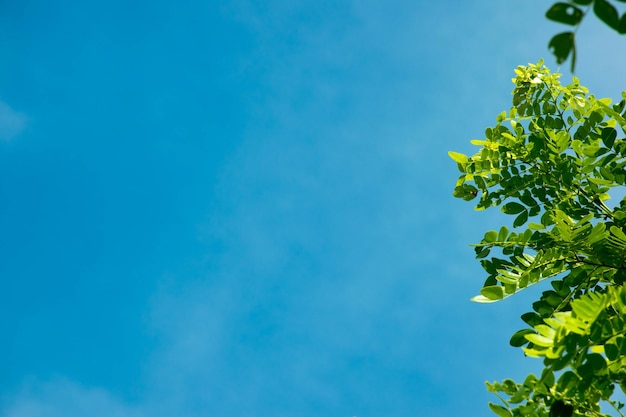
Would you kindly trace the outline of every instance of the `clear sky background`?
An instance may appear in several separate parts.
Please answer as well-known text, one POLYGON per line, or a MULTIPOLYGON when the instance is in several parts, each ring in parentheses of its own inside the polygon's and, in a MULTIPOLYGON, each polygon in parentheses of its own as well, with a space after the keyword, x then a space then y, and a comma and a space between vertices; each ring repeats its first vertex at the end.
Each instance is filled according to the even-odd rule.
MULTIPOLYGON (((542 59, 557 69, 546 48, 550 36, 565 29, 543 17, 550 1, 462 1, 138 0, 4 0, 0 2, 0 408, 3 417, 164 417, 323 416, 327 417, 488 416, 484 381, 523 376, 540 365, 507 345, 510 334, 524 325, 518 317, 540 290, 488 307, 469 303, 485 279, 469 245, 506 219, 496 212, 474 212, 471 204, 451 198, 457 171, 446 151, 474 152, 468 140, 478 138, 510 104, 512 68, 542 59)), ((617 97, 626 87, 626 40, 591 20, 580 30, 578 77, 599 96, 617 97)))

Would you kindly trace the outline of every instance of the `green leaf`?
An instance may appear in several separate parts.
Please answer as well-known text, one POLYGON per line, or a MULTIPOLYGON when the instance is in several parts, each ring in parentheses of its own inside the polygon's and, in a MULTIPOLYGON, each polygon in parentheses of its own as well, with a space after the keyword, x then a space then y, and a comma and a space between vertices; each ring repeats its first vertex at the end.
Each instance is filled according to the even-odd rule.
POLYGON ((491 286, 483 287, 480 292, 482 296, 483 296, 490 300, 496 301, 504 299, 504 287, 499 285, 493 285, 491 286))
POLYGON ((574 372, 570 371, 565 371, 559 378, 557 384, 557 388, 560 392, 565 393, 570 389, 575 386, 576 386, 580 379, 574 372))
POLYGON ((509 235, 509 230, 506 226, 502 226, 498 234, 498 241, 501 242, 505 242, 507 238, 509 235))
POLYGON ((525 208, 522 204, 515 202, 510 202, 502 206, 501 210, 506 214, 516 214, 520 213, 525 210, 525 208))
POLYGON ((551 20, 562 23, 574 26, 579 24, 584 14, 581 9, 571 4, 560 2, 553 4, 546 13, 546 17, 551 20))
POLYGON ((502 387, 505 393, 509 395, 513 395, 518 391, 518 387, 516 383, 512 380, 510 379, 506 379, 502 381, 502 387))
POLYGON ((607 358, 612 361, 616 360, 619 356, 619 350, 617 346, 613 344, 607 343, 604 347, 607 358))
POLYGON ((551 339, 541 335, 534 333, 530 333, 532 334, 526 334, 524 337, 529 341, 535 345, 543 347, 552 347, 554 343, 555 342, 551 339))
POLYGON ((521 319, 525 322, 531 326, 534 326, 542 323, 543 321, 541 317, 537 313, 533 312, 528 312, 521 315, 521 319))
POLYGON ((542 383, 543 387, 549 387, 555 384, 555 378, 554 374, 552 370, 548 368, 543 369, 540 381, 542 383))
POLYGON ((618 239, 623 242, 626 243, 626 235, 623 230, 615 226, 611 226, 610 228, 610 232, 618 239))
POLYGON ((538 206, 538 202, 534 199, 530 193, 525 193, 520 197, 520 201, 530 207, 538 206))
POLYGON ((478 193, 478 189, 470 184, 463 184, 454 188, 453 196, 457 198, 461 198, 466 201, 470 201, 476 197, 478 193))
POLYGON ((491 243, 496 242, 498 238, 498 232, 494 231, 496 230, 491 230, 487 232, 486 231, 484 238, 483 237, 484 242, 491 243))
POLYGON ((545 229, 545 227, 544 225, 532 222, 530 224, 529 222, 528 228, 531 230, 541 230, 545 229))
POLYGON ((585 365, 590 366, 594 374, 598 374, 602 372, 606 367, 606 361, 603 356, 597 353, 591 353, 587 355, 585 365))
POLYGON ((492 300, 482 295, 476 295, 470 299, 470 301, 483 304, 492 303, 500 300, 492 300))
POLYGON ((488 403, 489 408, 496 414, 501 417, 513 417, 513 415, 510 410, 500 405, 496 404, 489 402, 491 403, 488 403))
POLYGON ((603 128, 601 134, 602 141, 607 148, 612 148, 612 147, 617 136, 617 132, 614 128, 610 128, 606 127, 608 128, 603 128))
POLYGON ((615 7, 609 3, 605 0, 595 0, 593 8, 594 12, 600 20, 601 20, 614 30, 619 31, 620 27, 620 21, 618 13, 615 7))
POLYGON ((554 36, 550 41, 548 47, 552 52, 555 56, 558 64, 565 62, 572 51, 575 53, 575 36, 573 32, 564 32, 554 36))
POLYGON ((456 162, 462 164, 466 164, 468 161, 468 157, 464 154, 452 151, 448 152, 449 157, 455 161, 456 162))
POLYGON ((513 334, 513 335, 510 340, 510 345, 514 347, 520 347, 528 343, 528 341, 525 337, 525 335, 530 334, 535 332, 531 329, 522 329, 513 334))
POLYGON ((513 226, 515 227, 519 227, 523 225, 527 222, 529 215, 528 211, 526 210, 525 210, 519 214, 515 219, 513 222, 513 226))

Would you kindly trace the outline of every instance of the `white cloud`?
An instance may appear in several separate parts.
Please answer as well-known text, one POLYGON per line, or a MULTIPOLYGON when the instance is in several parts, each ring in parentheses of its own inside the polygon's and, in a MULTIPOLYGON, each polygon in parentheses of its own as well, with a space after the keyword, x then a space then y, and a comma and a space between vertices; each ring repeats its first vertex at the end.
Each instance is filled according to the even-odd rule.
POLYGON ((31 381, 23 386, 16 396, 11 398, 10 402, 4 406, 2 417, 82 417, 86 416, 95 417, 138 417, 144 415, 133 407, 123 403, 104 390, 95 388, 87 388, 69 380, 60 378, 47 382, 31 381))
POLYGON ((27 123, 27 119, 25 115, 16 111, 3 101, 0 101, 0 140, 8 141, 20 134, 25 128, 27 123))

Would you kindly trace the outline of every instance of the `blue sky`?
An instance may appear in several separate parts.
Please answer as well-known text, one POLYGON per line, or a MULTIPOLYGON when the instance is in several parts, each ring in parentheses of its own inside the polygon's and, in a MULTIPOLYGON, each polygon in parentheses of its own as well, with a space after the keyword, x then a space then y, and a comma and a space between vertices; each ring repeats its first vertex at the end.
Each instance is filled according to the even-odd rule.
MULTIPOLYGON (((488 414, 484 381, 525 375, 540 365, 507 345, 510 334, 522 326, 519 317, 538 289, 509 302, 486 306, 469 303, 484 279, 468 245, 504 220, 498 213, 474 213, 471 205, 451 198, 456 170, 446 151, 473 152, 468 140, 478 137, 510 103, 512 68, 544 58, 555 69, 545 44, 561 27, 544 20, 546 2, 440 1, 300 1, 296 0, 66 1, 6 0, 0 6, 0 277, 4 289, 0 293, 0 409, 4 417, 164 416, 482 416, 488 414)), ((578 77, 599 96, 619 97, 626 62, 621 54, 626 44, 607 29, 590 21, 580 31, 578 77)))

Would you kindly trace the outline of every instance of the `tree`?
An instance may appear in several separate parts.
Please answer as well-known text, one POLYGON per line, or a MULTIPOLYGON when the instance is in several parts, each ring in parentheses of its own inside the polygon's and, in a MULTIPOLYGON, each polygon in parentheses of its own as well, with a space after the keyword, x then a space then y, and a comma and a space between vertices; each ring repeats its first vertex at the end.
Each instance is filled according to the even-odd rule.
POLYGON ((543 370, 540 375, 529 375, 521 383, 507 379, 486 385, 500 400, 499 404, 489 403, 491 410, 501 417, 522 416, 558 417, 575 416, 610 416, 603 410, 610 406, 621 417, 623 405, 613 397, 616 387, 626 392, 626 198, 612 208, 608 200, 626 187, 626 92, 619 103, 613 105, 610 99, 596 99, 574 76, 572 84, 562 86, 559 74, 553 74, 540 61, 537 65, 520 66, 515 70, 513 104, 510 110, 497 116, 495 126, 486 128, 485 139, 471 141, 481 149, 471 157, 455 152, 449 152, 461 173, 453 193, 457 197, 468 201, 478 199, 476 210, 498 207, 506 214, 514 216, 511 230, 506 226, 486 232, 482 240, 474 246, 476 255, 487 275, 484 285, 473 301, 484 303, 500 301, 542 281, 550 280, 551 289, 544 291, 528 313, 521 315, 527 327, 514 333, 510 341, 511 345, 522 348, 526 355, 543 359, 543 370))
MULTIPOLYGON (((626 12, 620 16, 618 11, 615 6, 606 0, 572 0, 569 2, 558 2, 552 5, 546 13, 546 17, 551 20, 571 26, 573 26, 573 29, 558 34, 552 37, 548 46, 552 51, 556 59, 558 64, 565 62, 571 53, 571 71, 574 72, 576 61, 576 46, 575 41, 576 33, 583 20, 588 14, 590 10, 603 22, 609 27, 620 34, 626 34, 626 12)), ((616 0, 625 4, 626 0, 616 0)))

